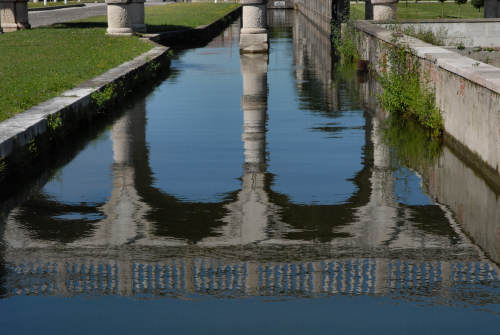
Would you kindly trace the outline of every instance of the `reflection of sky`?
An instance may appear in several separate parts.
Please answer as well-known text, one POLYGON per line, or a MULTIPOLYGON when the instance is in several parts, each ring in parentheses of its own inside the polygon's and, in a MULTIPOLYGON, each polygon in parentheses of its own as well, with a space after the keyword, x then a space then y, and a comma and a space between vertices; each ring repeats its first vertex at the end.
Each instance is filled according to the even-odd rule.
POLYGON ((205 49, 189 50, 182 55, 182 60, 173 62, 171 67, 180 69, 180 76, 174 81, 167 81, 157 88, 147 102, 147 140, 150 151, 150 164, 155 180, 154 186, 165 192, 189 201, 206 202, 220 200, 219 194, 236 190, 241 187, 238 178, 242 175, 243 156, 242 152, 243 144, 241 138, 243 117, 240 105, 242 87, 241 80, 239 51, 236 44, 232 49, 205 49))
POLYGON ((47 194, 64 203, 79 203, 83 202, 92 203, 101 203, 106 201, 110 196, 112 184, 112 176, 111 167, 113 163, 113 154, 112 145, 108 130, 98 138, 85 147, 73 160, 56 173, 52 179, 44 186, 43 191, 47 194))
POLYGON ((430 200, 428 196, 422 191, 421 186, 421 179, 413 172, 407 168, 401 167, 394 171, 393 175, 394 179, 394 187, 395 197, 397 202, 402 203, 406 205, 428 205, 433 204, 430 200))
POLYGON ((492 311, 488 314, 476 307, 463 306, 460 302, 453 306, 433 305, 433 300, 420 297, 418 301, 394 300, 388 297, 358 296, 337 296, 332 297, 288 299, 253 298, 249 299, 209 299, 201 297, 193 297, 189 299, 133 299, 118 297, 80 297, 69 299, 59 299, 51 297, 16 297, 0 300, 0 327, 5 334, 37 334, 42 330, 49 334, 103 334, 109 329, 118 334, 164 333, 166 329, 173 334, 371 334, 465 334, 496 334, 498 325, 500 305, 492 303, 480 308, 492 311))
POLYGON ((349 179, 362 169, 362 148, 365 143, 365 131, 359 128, 365 126, 365 120, 361 111, 351 111, 343 112, 339 118, 327 118, 312 112, 304 110, 299 110, 299 106, 293 73, 290 69, 293 65, 293 42, 287 39, 287 43, 273 43, 273 53, 270 57, 269 77, 270 89, 269 107, 268 148, 270 154, 269 171, 277 176, 272 190, 288 195, 294 203, 336 204, 345 202, 356 190, 356 186, 349 179), (321 127, 330 127, 333 121, 337 127, 346 128, 333 133, 316 130, 321 127), (279 57, 280 63, 275 59, 279 57), (358 129, 349 129, 354 127, 358 129))

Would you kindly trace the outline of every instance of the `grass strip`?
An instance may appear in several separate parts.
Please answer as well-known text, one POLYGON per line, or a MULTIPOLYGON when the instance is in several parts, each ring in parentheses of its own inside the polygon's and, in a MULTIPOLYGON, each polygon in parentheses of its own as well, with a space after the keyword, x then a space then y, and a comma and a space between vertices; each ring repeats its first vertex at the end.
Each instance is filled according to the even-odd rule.
MULTIPOLYGON (((444 18, 480 18, 484 17, 484 12, 482 8, 480 12, 469 3, 463 4, 461 10, 458 4, 446 2, 442 5, 441 3, 410 3, 406 4, 400 1, 398 4, 397 13, 397 19, 437 19, 442 18, 442 10, 444 10, 444 18)), ((361 4, 351 4, 351 20, 364 20, 364 4, 360 3, 361 4)))
POLYGON ((0 93, 0 122, 14 115, 60 94, 66 90, 70 89, 85 81, 93 78, 151 49, 152 45, 140 40, 136 37, 128 37, 116 38, 105 35, 105 28, 97 27, 85 29, 69 28, 63 25, 58 25, 48 28, 39 28, 0 35, 0 93))

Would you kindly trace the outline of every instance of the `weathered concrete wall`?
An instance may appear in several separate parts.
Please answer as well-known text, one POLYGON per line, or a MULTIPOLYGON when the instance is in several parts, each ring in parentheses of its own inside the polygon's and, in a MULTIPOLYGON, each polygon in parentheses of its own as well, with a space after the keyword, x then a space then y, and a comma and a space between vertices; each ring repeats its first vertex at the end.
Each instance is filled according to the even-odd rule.
POLYGON ((396 43, 405 43, 414 57, 420 60, 422 74, 430 79, 429 83, 436 93, 436 103, 442 114, 444 121, 445 132, 452 138, 469 150, 475 158, 483 161, 494 173, 498 174, 500 167, 500 69, 468 58, 451 51, 425 43, 417 39, 404 35, 395 39, 392 32, 366 21, 356 21, 354 25, 357 32, 355 38, 362 58, 368 60, 372 65, 374 70, 378 72, 385 70, 383 64, 387 59, 388 50, 396 43))
POLYGON ((350 2, 347 0, 295 0, 295 7, 313 23, 321 28, 325 32, 331 33, 332 24, 339 24, 348 20, 349 16, 350 2))
POLYGON ((295 0, 296 8, 304 15, 315 24, 319 26, 323 31, 330 31, 330 28, 333 15, 333 0, 295 0))
MULTIPOLYGON (((431 31, 436 35, 442 37, 446 46, 462 44, 466 47, 496 47, 500 46, 500 19, 483 19, 479 20, 427 20, 416 22, 398 22, 398 26, 404 29, 408 27, 412 27, 417 31, 431 31)), ((384 24, 385 28, 391 24, 384 24)))
POLYGON ((294 61, 296 65, 297 90, 304 97, 308 95, 302 84, 310 80, 310 74, 305 73, 306 69, 311 69, 319 83, 317 87, 321 88, 321 92, 325 98, 323 102, 327 104, 330 109, 335 110, 339 110, 339 102, 338 91, 333 79, 333 65, 332 50, 330 36, 318 26, 311 23, 304 15, 298 13, 294 15, 293 29, 294 55, 294 61))

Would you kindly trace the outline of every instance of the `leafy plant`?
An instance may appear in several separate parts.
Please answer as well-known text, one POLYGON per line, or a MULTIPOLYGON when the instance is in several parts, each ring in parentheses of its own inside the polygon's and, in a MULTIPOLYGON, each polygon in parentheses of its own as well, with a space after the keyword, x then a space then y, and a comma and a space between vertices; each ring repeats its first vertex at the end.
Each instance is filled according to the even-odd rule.
POLYGON ((443 121, 439 110, 435 105, 435 94, 426 87, 426 83, 421 82, 420 75, 420 63, 416 60, 408 56, 408 52, 405 48, 398 46, 390 48, 388 54, 389 68, 381 77, 380 81, 383 88, 383 93, 378 98, 383 108, 388 111, 391 115, 404 119, 413 119, 429 131, 432 136, 439 136, 443 128, 443 121))
POLYGON ((435 45, 445 45, 445 40, 447 36, 447 32, 445 28, 439 29, 435 34, 432 29, 427 29, 421 28, 417 29, 413 26, 409 26, 403 30, 403 33, 417 38, 425 42, 435 45))
POLYGON ((91 94, 91 100, 98 108, 99 109, 104 109, 106 103, 108 102, 116 96, 116 85, 114 84, 111 84, 107 85, 100 91, 95 92, 91 94))
POLYGON ((63 125, 62 119, 59 113, 54 113, 56 114, 49 115, 47 118, 47 125, 50 131, 54 132, 63 125))

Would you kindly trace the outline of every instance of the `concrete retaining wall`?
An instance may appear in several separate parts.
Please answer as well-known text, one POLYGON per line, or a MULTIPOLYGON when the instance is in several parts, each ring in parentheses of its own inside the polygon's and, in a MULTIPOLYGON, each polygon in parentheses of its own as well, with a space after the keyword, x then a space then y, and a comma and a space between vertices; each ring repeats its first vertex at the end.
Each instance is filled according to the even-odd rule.
MULTIPOLYGON (((461 44, 467 47, 500 47, 500 19, 483 19, 481 20, 424 20, 417 22, 408 21, 398 22, 398 26, 400 26, 404 29, 408 27, 414 27, 415 31, 431 31, 438 36, 442 35, 444 39, 444 45, 451 46, 461 44)), ((391 24, 383 24, 383 26, 387 26, 391 24)))
POLYGON ((430 85, 435 89, 437 106, 441 109, 445 130, 450 139, 459 143, 468 150, 474 159, 483 161, 491 172, 498 174, 500 167, 500 69, 462 56, 452 51, 431 45, 414 38, 405 35, 395 38, 392 32, 378 25, 365 21, 357 21, 353 23, 357 32, 354 37, 360 53, 361 58, 369 61, 375 71, 379 72, 383 70, 382 64, 387 58, 388 51, 395 43, 407 45, 412 55, 420 60, 422 74, 427 76, 430 80, 430 85))
POLYGON ((331 28, 331 24, 333 12, 333 0, 295 0, 295 4, 297 9, 311 21, 320 28, 324 31, 330 32, 331 28))

